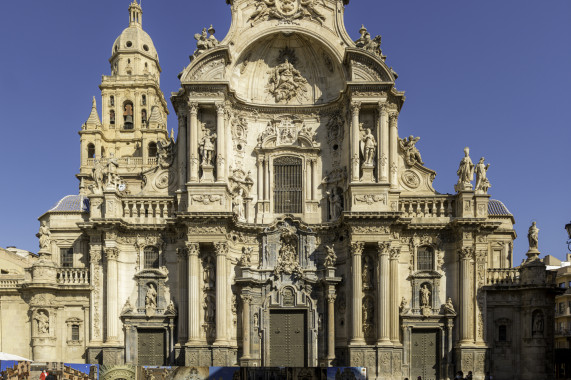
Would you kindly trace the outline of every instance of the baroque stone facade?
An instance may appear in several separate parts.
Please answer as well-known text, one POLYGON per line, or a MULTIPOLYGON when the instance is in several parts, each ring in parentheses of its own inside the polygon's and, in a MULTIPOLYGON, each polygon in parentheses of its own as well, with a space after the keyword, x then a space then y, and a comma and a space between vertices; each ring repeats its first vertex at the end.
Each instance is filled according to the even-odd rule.
POLYGON ((111 75, 102 77, 102 118, 94 98, 89 118, 81 129, 80 194, 66 197, 40 218, 40 258, 20 277, 0 288, 3 329, 20 316, 17 327, 30 349, 7 345, 16 353, 41 361, 84 361, 106 365, 269 366, 366 366, 370 378, 389 379, 416 376, 444 379, 453 377, 456 370, 472 371, 478 380, 490 369, 491 318, 485 288, 494 276, 509 276, 512 267, 513 217, 501 202, 489 198, 485 163, 472 164, 467 147, 460 165, 455 194, 439 194, 432 186, 436 173, 423 165, 417 137, 398 138, 398 119, 406 97, 395 87, 396 73, 385 63, 380 36, 373 39, 364 26, 357 42, 348 38, 342 15, 349 0, 228 0, 234 21, 225 39, 217 41, 212 27, 195 36, 198 47, 180 76, 181 89, 170 97, 178 117, 177 140, 166 128, 167 105, 159 85, 161 69, 152 40, 142 29, 142 8, 134 1, 129 8, 129 26, 112 45, 111 75), (19 308, 5 312, 6 302, 19 302, 19 308))

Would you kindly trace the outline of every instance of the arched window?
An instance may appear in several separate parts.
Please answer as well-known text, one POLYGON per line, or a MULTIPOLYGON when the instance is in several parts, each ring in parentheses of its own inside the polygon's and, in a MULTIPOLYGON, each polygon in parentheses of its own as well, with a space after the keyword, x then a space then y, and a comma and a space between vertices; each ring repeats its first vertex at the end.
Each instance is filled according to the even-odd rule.
POLYGON ((92 159, 95 157, 95 147, 94 145, 90 143, 87 147, 87 158, 92 159))
POLYGON ((114 125, 115 123, 115 111, 113 110, 111 110, 109 116, 110 114, 110 124, 114 125))
MULTIPOLYGON (((142 95, 141 102, 142 100, 142 105, 145 106, 146 106, 147 102, 147 100, 146 95, 142 95)), ((147 67, 147 63, 145 63, 145 67, 147 67)))
POLYGON ((302 163, 302 158, 289 157, 279 157, 274 160, 274 205, 275 213, 302 213, 303 176, 302 163))
POLYGON ((159 268, 159 252, 157 248, 155 247, 146 247, 144 250, 144 268, 159 268))
POLYGON ((142 126, 146 126, 147 122, 147 113, 146 109, 143 109, 141 112, 141 120, 142 126))
POLYGON ((80 333, 80 326, 76 324, 75 324, 71 326, 71 340, 75 341, 79 341, 80 340, 79 335, 80 337, 79 331, 80 333))
POLYGON ((124 125, 123 128, 126 129, 133 129, 133 103, 129 101, 128 101, 124 103, 123 110, 124 125))
POLYGON ((110 98, 110 106, 114 106, 115 104, 115 99, 113 95, 111 95, 110 98))
POLYGON ((148 156, 149 158, 153 158, 157 156, 157 144, 154 142, 150 142, 148 146, 148 156))
POLYGON ((434 253, 431 247, 419 247, 417 255, 417 270, 422 271, 430 271, 434 270, 434 253))

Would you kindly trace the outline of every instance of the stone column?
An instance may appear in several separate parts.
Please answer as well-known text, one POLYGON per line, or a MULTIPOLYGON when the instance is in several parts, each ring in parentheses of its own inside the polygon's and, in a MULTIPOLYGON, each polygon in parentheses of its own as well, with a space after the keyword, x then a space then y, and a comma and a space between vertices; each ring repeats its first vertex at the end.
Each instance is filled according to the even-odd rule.
POLYGON ((311 195, 311 199, 315 201, 317 201, 317 187, 320 181, 319 182, 318 174, 317 161, 316 157, 311 159, 312 169, 312 178, 311 195))
POLYGON ((198 150, 198 110, 199 108, 198 103, 189 103, 189 112, 190 116, 189 125, 189 140, 187 156, 188 167, 189 173, 187 178, 190 178, 190 182, 198 182, 198 171, 199 167, 198 150))
POLYGON ((363 335, 362 316, 362 270, 361 261, 364 243, 362 242, 351 243, 352 265, 352 335, 350 345, 364 345, 365 343, 363 335))
POLYGON ((217 182, 225 182, 226 178, 225 162, 226 158, 226 153, 225 136, 226 132, 225 119, 225 104, 221 102, 216 104, 217 112, 217 143, 216 162, 217 174, 216 178, 217 182))
POLYGON ((227 305, 228 303, 226 295, 227 280, 226 269, 226 260, 228 249, 227 243, 223 242, 215 243, 216 257, 216 311, 215 315, 216 335, 215 345, 225 345, 228 343, 227 334, 227 325, 226 321, 227 317, 227 305))
POLYGON ((200 342, 200 332, 199 305, 201 304, 199 294, 200 290, 199 275, 199 243, 187 243, 188 265, 188 321, 189 325, 188 332, 188 344, 195 345, 200 342))
POLYGON ((106 296, 107 306, 107 337, 106 342, 111 343, 118 343, 118 321, 119 321, 117 300, 118 292, 118 271, 117 269, 118 249, 114 247, 112 248, 105 248, 104 253, 105 251, 107 266, 107 292, 106 296))
POLYGON ((241 296, 243 304, 242 332, 243 354, 242 359, 250 359, 250 305, 252 297, 246 294, 241 296))
POLYGON ((390 172, 390 179, 391 189, 396 189, 398 186, 398 177, 397 179, 398 164, 397 160, 398 156, 398 151, 397 153, 398 146, 397 142, 398 136, 398 113, 399 112, 395 111, 390 114, 389 142, 389 146, 390 154, 389 152, 390 172))
POLYGON ((473 336, 471 326, 470 305, 473 301, 470 296, 470 289, 471 285, 470 278, 470 267, 474 249, 467 247, 459 249, 458 253, 459 257, 460 304, 460 344, 470 344, 473 340, 473 336))
POLYGON ((351 182, 358 182, 360 178, 360 158, 359 151, 360 133, 359 116, 360 112, 361 104, 360 102, 353 102, 351 105, 352 118, 351 129, 351 169, 351 182))
POLYGON ((390 331, 389 288, 389 263, 390 243, 386 242, 378 242, 378 271, 377 292, 378 296, 377 309, 377 345, 390 345, 390 331))
POLYGON ((335 322, 334 305, 336 298, 336 294, 327 294, 328 310, 328 345, 327 354, 328 364, 330 367, 335 358, 335 322))
POLYGON ((263 157, 258 157, 257 162, 258 166, 257 167, 257 195, 258 201, 260 201, 264 199, 263 189, 264 187, 263 181, 264 159, 263 157))
POLYGON ((179 172, 179 189, 184 190, 186 182, 186 164, 187 154, 186 150, 187 146, 186 119, 184 115, 179 115, 179 121, 178 138, 177 147, 178 151, 177 155, 179 172))
POLYGON ((98 135, 95 140, 95 158, 101 158, 102 156, 102 152, 101 139, 98 135))
POLYGON ((400 339, 399 326, 399 287, 394 285, 401 283, 399 281, 399 265, 400 248, 392 248, 390 252, 390 284, 393 284, 390 287, 390 338, 393 343, 399 343, 400 339))
MULTIPOLYGON (((103 340, 102 333, 103 327, 101 323, 102 317, 102 281, 103 279, 101 257, 101 246, 97 245, 91 245, 89 253, 90 257, 90 278, 93 289, 91 293, 90 317, 91 325, 91 342, 102 342, 103 340)), ((96 238, 92 236, 91 239, 92 241, 96 238)), ((86 325, 88 320, 86 318, 86 325)))
POLYGON ((378 157, 379 159, 380 177, 380 181, 385 183, 389 181, 388 173, 389 173, 388 157, 389 153, 389 119, 388 106, 385 102, 379 105, 380 125, 381 132, 380 135, 379 149, 380 149, 378 157))
POLYGON ((178 265, 179 302, 178 315, 178 339, 180 344, 184 344, 188 338, 187 309, 187 289, 188 285, 187 262, 186 263, 188 250, 183 248, 177 249, 178 265))

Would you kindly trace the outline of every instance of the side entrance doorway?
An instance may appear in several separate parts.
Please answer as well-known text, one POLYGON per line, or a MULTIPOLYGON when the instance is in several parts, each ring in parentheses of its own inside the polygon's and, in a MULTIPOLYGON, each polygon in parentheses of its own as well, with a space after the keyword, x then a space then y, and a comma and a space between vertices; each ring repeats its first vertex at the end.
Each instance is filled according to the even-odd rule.
POLYGON ((157 329, 138 329, 138 362, 140 365, 153 366, 161 366, 165 365, 165 331, 157 329))
POLYGON ((413 328, 411 340, 411 358, 412 356, 410 376, 414 378, 421 376, 423 380, 436 380, 440 378, 440 371, 439 354, 440 350, 438 337, 439 335, 437 330, 414 330, 413 328))
POLYGON ((277 366, 292 367, 307 367, 307 313, 302 310, 272 310, 270 313, 270 332, 269 336, 270 342, 270 363, 266 366, 279 367, 277 366))

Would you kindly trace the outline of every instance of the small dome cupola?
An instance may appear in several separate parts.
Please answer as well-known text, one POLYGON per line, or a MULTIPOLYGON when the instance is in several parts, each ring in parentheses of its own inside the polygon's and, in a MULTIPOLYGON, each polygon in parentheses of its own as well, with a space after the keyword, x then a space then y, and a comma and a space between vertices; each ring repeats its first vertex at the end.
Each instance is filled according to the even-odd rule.
POLYGON ((142 9, 140 5, 141 4, 138 4, 136 0, 135 0, 130 4, 129 9, 130 19, 129 26, 133 26, 142 27, 142 9))

